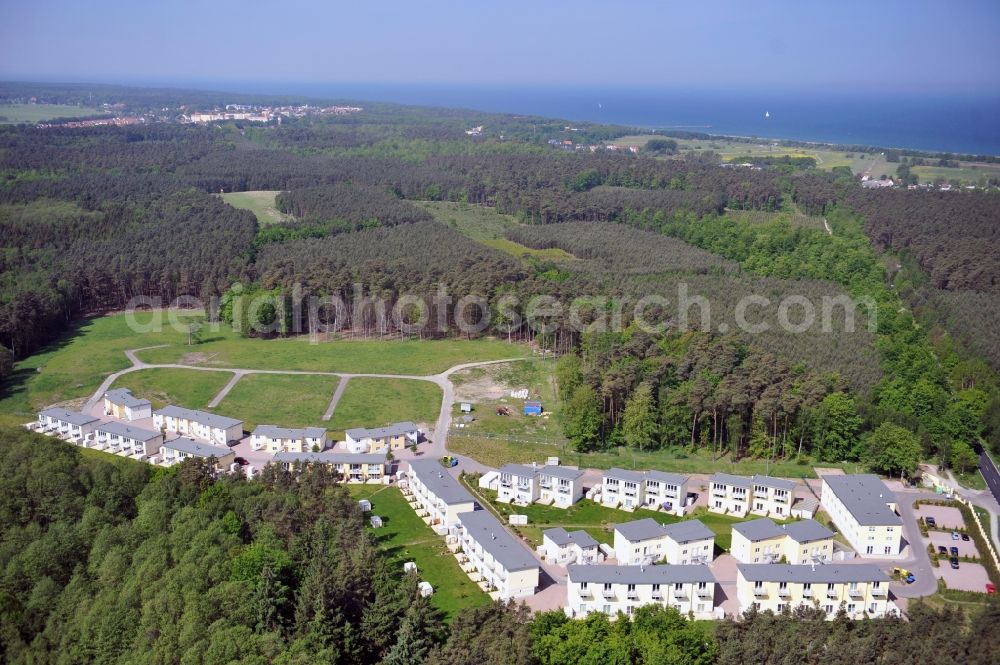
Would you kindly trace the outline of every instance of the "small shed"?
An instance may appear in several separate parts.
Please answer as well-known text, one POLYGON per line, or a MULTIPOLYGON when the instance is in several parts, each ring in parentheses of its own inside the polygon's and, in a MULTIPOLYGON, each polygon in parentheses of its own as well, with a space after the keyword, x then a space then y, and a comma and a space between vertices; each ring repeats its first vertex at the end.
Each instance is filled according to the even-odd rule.
POLYGON ((370 501, 366 499, 361 499, 358 504, 362 512, 366 513, 371 511, 372 507, 370 501))
POLYGON ((370 519, 371 526, 374 528, 379 528, 383 526, 383 521, 381 517, 377 515, 370 516, 370 519))
POLYGON ((471 413, 473 409, 471 403, 467 402, 462 402, 460 405, 460 409, 462 413, 471 413))
POLYGON ((416 563, 412 561, 404 562, 403 568, 405 573, 417 573, 417 567, 416 563))
POLYGON ((432 595, 434 590, 431 584, 425 581, 418 582, 418 591, 422 597, 428 597, 432 595))
POLYGON ((523 526, 528 524, 528 516, 523 514, 510 514, 508 520, 509 518, 509 524, 519 526, 523 526))
POLYGON ((534 400, 527 400, 524 404, 524 415, 542 415, 542 406, 540 401, 534 400))

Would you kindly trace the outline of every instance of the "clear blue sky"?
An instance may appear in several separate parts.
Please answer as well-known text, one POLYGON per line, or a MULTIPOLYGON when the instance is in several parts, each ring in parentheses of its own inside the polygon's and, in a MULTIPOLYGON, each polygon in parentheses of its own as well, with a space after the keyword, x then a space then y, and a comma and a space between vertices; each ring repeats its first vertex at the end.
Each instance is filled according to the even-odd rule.
POLYGON ((887 90, 911 92, 1000 92, 1000 1, 770 1, 610 2, 542 0, 466 1, 270 0, 266 2, 218 0, 0 0, 0 79, 187 84, 214 82, 250 82, 600 85, 758 89, 887 90))

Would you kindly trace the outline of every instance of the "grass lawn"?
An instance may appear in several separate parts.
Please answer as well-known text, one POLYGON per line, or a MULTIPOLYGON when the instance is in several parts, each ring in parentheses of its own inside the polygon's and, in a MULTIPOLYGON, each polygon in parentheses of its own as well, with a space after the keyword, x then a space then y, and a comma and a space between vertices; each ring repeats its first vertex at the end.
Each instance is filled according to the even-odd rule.
POLYGON ((258 221, 262 225, 273 224, 293 220, 293 216, 279 211, 276 206, 275 198, 280 192, 276 190, 259 190, 254 191, 222 193, 221 197, 226 203, 236 208, 248 210, 254 213, 258 221))
POLYGON ((212 372, 167 368, 152 368, 125 374, 113 384, 113 388, 130 388, 135 395, 150 400, 154 409, 161 408, 167 404, 173 404, 187 408, 204 409, 215 395, 221 390, 233 376, 227 372, 212 372))
POLYGON ((986 485, 985 480, 979 470, 977 469, 967 473, 955 473, 955 476, 959 483, 964 487, 977 490, 986 490, 986 485))
POLYGON ((102 115, 101 109, 79 106, 51 104, 12 104, 10 105, 0 105, 0 124, 33 123, 59 118, 72 118, 102 115))
POLYGON ((0 413, 15 419, 32 415, 39 409, 52 404, 76 400, 82 401, 93 393, 108 374, 131 366, 123 350, 171 342, 179 347, 185 343, 184 334, 167 327, 162 332, 136 333, 127 326, 125 315, 89 319, 82 322, 64 337, 47 348, 17 363, 15 372, 0 389, 0 413))
MULTIPOLYGON (((304 337, 271 339, 243 338, 222 325, 219 331, 204 330, 202 342, 191 347, 179 339, 168 347, 147 350, 137 354, 143 361, 156 364, 174 363, 238 368, 422 375, 437 373, 459 363, 521 357, 528 353, 528 347, 494 339, 463 340, 459 339, 435 340, 336 340, 311 343, 304 337)), ((145 346, 142 339, 135 339, 133 346, 145 346)))
POLYGON ((987 540, 992 539, 990 515, 985 509, 978 506, 973 506, 973 507, 983 527, 987 540))
MULTIPOLYGON (((727 458, 713 460, 710 451, 701 451, 692 454, 680 449, 672 449, 650 452, 640 452, 618 447, 609 451, 592 453, 578 453, 567 444, 549 444, 452 433, 449 433, 448 448, 457 454, 468 456, 486 465, 497 468, 509 462, 518 463, 542 462, 549 456, 559 456, 564 463, 587 468, 607 469, 614 467, 644 470, 648 469, 690 474, 724 472, 740 475, 764 474, 790 478, 816 478, 812 465, 791 462, 773 462, 768 466, 764 460, 743 460, 733 463, 727 458)), ((856 464, 823 464, 827 467, 842 468, 851 474, 856 464)))
MULTIPOLYGON (((243 376, 213 411, 223 415, 244 420, 244 429, 251 431, 259 424, 272 424, 286 427, 325 426, 322 416, 326 409, 338 383, 338 378, 325 376, 252 374, 243 376)), ((231 375, 220 373, 228 379, 231 375)))
MULTIPOLYGON (((669 524, 697 518, 716 534, 716 545, 727 552, 731 545, 731 526, 747 519, 710 513, 704 508, 698 508, 684 517, 642 509, 631 512, 606 507, 587 499, 583 499, 570 508, 564 509, 536 504, 523 507, 496 502, 496 492, 479 489, 477 485, 467 485, 470 490, 482 499, 486 500, 495 511, 500 514, 505 524, 510 514, 528 515, 528 526, 512 528, 536 546, 542 544, 542 532, 549 528, 562 527, 568 530, 585 530, 601 543, 613 545, 613 525, 651 517, 662 524, 669 524)), ((757 515, 748 519, 759 519, 757 515)))
MULTIPOLYGON (((407 420, 432 424, 436 422, 443 396, 439 387, 429 381, 359 377, 350 379, 330 422, 331 429, 344 429, 352 427, 376 427, 407 420)), ((327 404, 332 394, 332 390, 327 395, 327 404)))
POLYGON ((416 203, 432 214, 436 220, 485 245, 520 258, 532 257, 547 260, 574 260, 572 255, 558 248, 540 249, 529 248, 509 240, 504 237, 507 230, 520 224, 514 216, 500 214, 496 209, 462 203, 425 201, 416 203))
POLYGON ((491 602, 488 596, 462 571, 453 555, 447 550, 444 538, 436 535, 416 514, 406 501, 398 488, 372 485, 349 485, 348 488, 356 499, 368 498, 372 504, 372 513, 383 518, 383 527, 373 530, 380 547, 402 571, 403 562, 413 561, 417 564, 419 579, 426 580, 434 587, 431 603, 450 619, 462 608, 486 605, 491 602))

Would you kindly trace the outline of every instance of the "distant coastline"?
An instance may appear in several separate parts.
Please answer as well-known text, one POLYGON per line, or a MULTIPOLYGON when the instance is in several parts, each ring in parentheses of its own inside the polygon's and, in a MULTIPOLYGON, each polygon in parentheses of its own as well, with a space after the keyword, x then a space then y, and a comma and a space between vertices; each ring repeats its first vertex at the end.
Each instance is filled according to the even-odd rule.
POLYGON ((909 149, 937 153, 1000 156, 1000 92, 960 96, 937 96, 817 93, 697 92, 607 88, 571 89, 528 87, 462 87, 395 85, 271 84, 219 83, 213 85, 231 91, 279 94, 308 94, 312 96, 470 109, 488 112, 512 113, 670 131, 695 131, 724 136, 798 141, 826 145, 909 149))

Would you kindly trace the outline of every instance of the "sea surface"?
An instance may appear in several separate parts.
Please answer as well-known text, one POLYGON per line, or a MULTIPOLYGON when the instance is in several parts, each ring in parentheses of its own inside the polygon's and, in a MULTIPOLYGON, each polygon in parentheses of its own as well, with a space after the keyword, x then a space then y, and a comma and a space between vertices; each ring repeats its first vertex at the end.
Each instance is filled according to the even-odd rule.
POLYGON ((1000 155, 1000 91, 958 95, 933 94, 733 91, 693 91, 622 88, 557 88, 534 86, 454 86, 262 83, 250 85, 244 84, 222 84, 216 89, 392 102, 544 116, 569 120, 617 124, 635 127, 699 131, 708 133, 914 149, 971 154, 1000 155))

